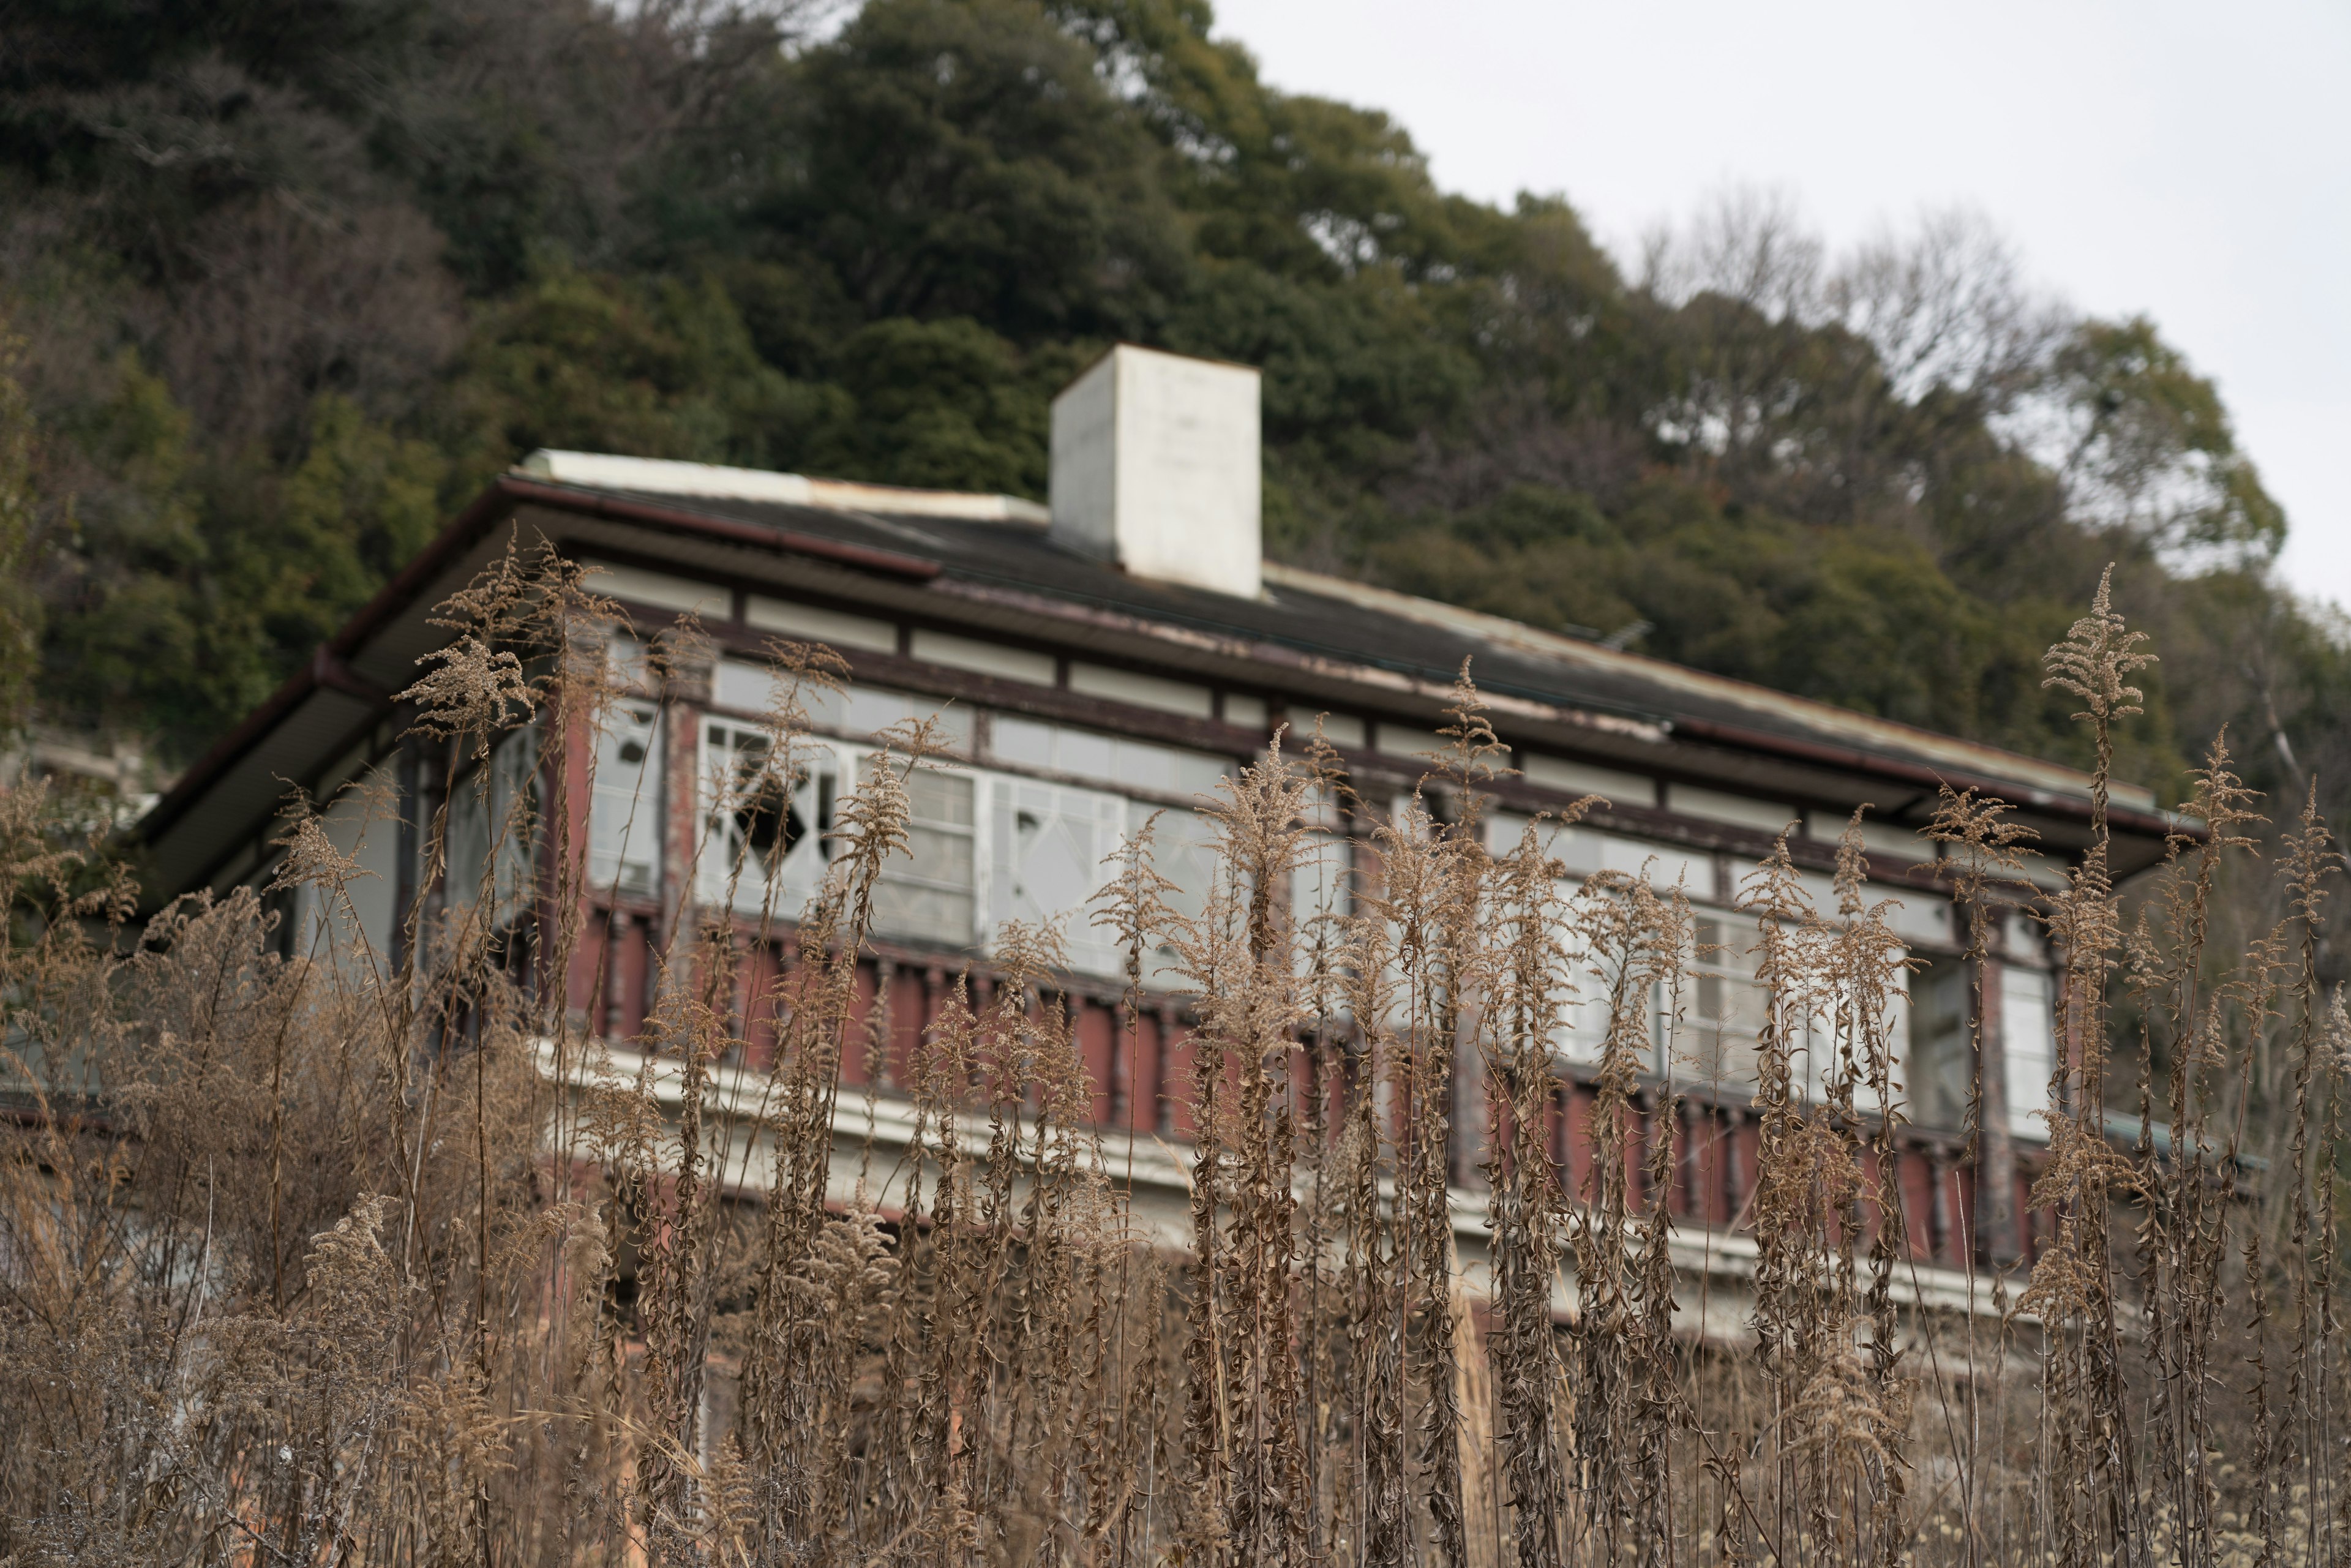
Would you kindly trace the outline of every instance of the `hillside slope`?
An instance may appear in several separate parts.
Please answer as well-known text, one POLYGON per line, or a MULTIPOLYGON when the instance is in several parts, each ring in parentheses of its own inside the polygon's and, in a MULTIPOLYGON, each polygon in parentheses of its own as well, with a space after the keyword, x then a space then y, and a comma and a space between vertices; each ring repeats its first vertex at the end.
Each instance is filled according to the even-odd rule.
POLYGON ((542 444, 1042 496, 1048 397, 1103 343, 1123 338, 1264 366, 1270 545, 1283 557, 2018 748, 2068 758, 2079 745, 2037 662, 2115 560, 2119 600, 2165 652, 2123 766, 2175 793, 2184 763, 2230 724, 2265 789, 2346 762, 2344 638, 2268 575, 2286 522, 2233 440, 2218 394, 2147 322, 2085 320, 2029 294, 1996 239, 1954 218, 1833 258, 1769 204, 1730 200, 1627 277, 1559 197, 1496 209, 1438 191, 1405 131, 1376 111, 1272 90, 1198 0, 878 0, 820 36, 817 11, 655 1, 618 15, 580 0, 35 1, 0 14, 0 308, 17 339, 0 475, 33 666, 17 670, 47 724, 148 735, 166 759, 189 754, 264 694, 490 473, 542 444))

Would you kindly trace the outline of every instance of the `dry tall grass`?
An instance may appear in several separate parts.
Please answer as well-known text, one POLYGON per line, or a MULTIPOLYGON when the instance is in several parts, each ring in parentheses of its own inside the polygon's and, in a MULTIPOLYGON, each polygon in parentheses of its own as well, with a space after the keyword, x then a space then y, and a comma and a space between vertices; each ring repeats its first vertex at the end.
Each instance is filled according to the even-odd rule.
MULTIPOLYGON (((1760 1056, 1751 1344, 1707 1350, 1677 1330, 1669 1138, 1627 1141, 1639 1098, 1670 1129, 1676 1084, 1651 1081, 1658 1007, 1677 1017, 1696 936, 1682 892, 1619 874, 1566 884, 1538 825, 1492 854, 1477 800, 1498 748, 1465 678, 1444 759, 1408 810, 1364 827, 1348 910, 1310 920, 1286 906, 1318 810, 1349 804, 1334 752, 1268 750, 1215 803, 1221 865, 1201 915, 1178 918, 1144 834, 1110 867, 1096 910, 1123 946, 1134 995, 1164 942, 1194 994, 1189 1249, 1152 1246, 1129 1208, 1130 1155, 1102 1142, 1048 930, 1009 931, 900 1074, 915 1131, 904 1157, 855 1145, 872 1111, 842 1100, 843 1063, 862 1051, 855 962, 934 737, 907 727, 840 812, 838 853, 769 996, 781 1043, 739 1092, 746 1034, 733 923, 677 910, 645 1039, 606 1043, 527 976, 571 972, 587 874, 569 772, 553 768, 498 831, 534 855, 533 917, 515 922, 514 853, 482 856, 477 885, 444 886, 453 809, 498 737, 517 725, 592 726, 617 692, 605 606, 562 568, 507 564, 446 607, 456 641, 409 694, 444 776, 395 954, 351 945, 354 866, 298 810, 279 877, 343 909, 287 954, 261 893, 183 901, 134 932, 129 888, 27 789, 0 798, 11 923, 3 977, 15 1113, 0 1156, 0 1563, 2334 1563, 2346 1552, 2338 1228, 2346 1024, 2317 977, 2329 835, 2307 810, 2283 836, 2273 920, 2248 935, 2221 928, 2220 891, 2255 864, 2254 808, 2216 750, 2193 803, 2210 836, 2182 841, 2127 922, 2100 845, 2043 914, 2065 961, 2053 1159, 2034 1197, 2056 1224, 2030 1275, 1977 1281, 1986 1314, 1924 1316, 1909 1307, 1899 1147, 1901 946, 1865 883, 1858 827, 1843 844, 1834 909, 1814 907, 1782 848, 1742 892, 1768 1013, 1760 1056), (1578 995, 1606 1015, 1587 1176, 1572 1183, 1545 1140, 1562 1011, 1578 995), (1458 1270, 1458 1119, 1476 1115, 1493 1267, 1474 1298, 1458 1270), (2104 1135, 2110 1039, 2145 1068, 2137 1148, 2104 1135)), ((2103 597, 2049 660, 2105 754, 2140 653, 2103 597)), ((1936 827, 1975 930, 1989 929, 2018 840, 1997 801, 1949 797, 1936 827)), ((799 684, 778 705, 758 792, 792 776, 810 692, 841 674, 820 649, 777 650, 799 684)), ((656 649, 650 679, 692 680, 691 632, 656 649)))

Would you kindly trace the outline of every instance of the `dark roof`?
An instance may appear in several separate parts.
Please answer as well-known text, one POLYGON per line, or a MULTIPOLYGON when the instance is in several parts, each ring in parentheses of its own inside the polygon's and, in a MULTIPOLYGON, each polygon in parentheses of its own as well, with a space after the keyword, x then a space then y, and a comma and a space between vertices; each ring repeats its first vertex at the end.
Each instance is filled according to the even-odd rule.
MULTIPOLYGON (((1259 600, 1135 578, 1069 549, 1031 524, 863 512, 728 498, 587 488, 511 476, 501 478, 240 727, 191 768, 137 829, 152 847, 192 835, 214 843, 240 819, 258 825, 282 789, 273 781, 312 773, 360 741, 419 656, 441 639, 424 624, 424 611, 501 548, 525 513, 547 534, 589 552, 632 556, 687 574, 763 578, 772 586, 870 602, 900 614, 1092 648, 1132 660, 1259 674, 1259 684, 1310 700, 1340 697, 1374 713, 1385 690, 1393 715, 1426 720, 1466 659, 1509 737, 1512 704, 1540 733, 1543 715, 1577 716, 1582 749, 1656 762, 1654 746, 1667 742, 1693 777, 1719 771, 1709 758, 1858 774, 1930 793, 1938 783, 1981 789, 2061 822, 2086 821, 2090 779, 2074 769, 1441 604, 1273 565, 1259 600)), ((2115 830, 2146 841, 2148 860, 2164 832, 2184 828, 2143 789, 2116 788, 2115 830)), ((160 881, 172 892, 214 862, 193 851, 161 854, 160 881)))

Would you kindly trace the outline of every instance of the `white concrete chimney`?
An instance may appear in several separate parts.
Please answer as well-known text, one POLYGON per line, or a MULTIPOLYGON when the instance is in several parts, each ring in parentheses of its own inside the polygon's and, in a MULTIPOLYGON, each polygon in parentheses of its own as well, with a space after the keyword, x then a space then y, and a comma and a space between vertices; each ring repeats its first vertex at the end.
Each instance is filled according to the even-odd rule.
POLYGON ((1261 591, 1262 571, 1259 371, 1120 344, 1056 397, 1051 407, 1050 533, 1079 550, 1116 563, 1134 575, 1252 598, 1261 591))

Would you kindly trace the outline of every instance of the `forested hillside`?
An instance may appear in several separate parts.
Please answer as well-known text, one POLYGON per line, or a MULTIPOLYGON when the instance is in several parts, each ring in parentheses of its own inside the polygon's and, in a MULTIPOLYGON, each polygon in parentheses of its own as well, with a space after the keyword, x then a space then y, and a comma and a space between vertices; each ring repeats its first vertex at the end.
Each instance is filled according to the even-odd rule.
POLYGON ((1405 130, 1375 110, 1274 91, 1198 0, 874 0, 854 15, 643 0, 615 12, 579 0, 21 0, 0 8, 0 299, 14 342, 0 398, 0 520, 15 566, 16 672, 48 726, 147 735, 166 762, 189 756, 264 695, 488 476, 535 445, 560 445, 1042 496, 1048 397, 1107 341, 1124 338, 1265 368, 1269 539, 1275 553, 1919 723, 2060 757, 2078 744, 2038 664, 2114 559, 2120 602, 2164 650, 2124 768, 2164 787, 2225 722, 2265 788, 2349 766, 2343 637, 2268 573, 2287 523, 2235 444, 2216 392, 2148 322, 2085 320, 2032 296, 1996 239, 1962 218, 1931 218, 1851 256, 1828 256, 1770 204, 1729 200, 1640 259, 1604 255, 1565 198, 1529 197, 1504 212, 1437 190, 1405 130))

